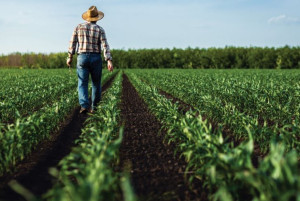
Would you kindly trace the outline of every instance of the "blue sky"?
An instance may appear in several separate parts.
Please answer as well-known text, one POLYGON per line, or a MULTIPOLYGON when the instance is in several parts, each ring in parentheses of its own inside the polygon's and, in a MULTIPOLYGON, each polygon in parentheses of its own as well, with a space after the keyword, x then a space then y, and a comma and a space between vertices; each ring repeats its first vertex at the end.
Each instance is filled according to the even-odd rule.
POLYGON ((201 48, 233 46, 241 46, 245 47, 256 46, 280 47, 285 45, 300 46, 300 0, 294 0, 176 0, 68 0, 12 0, 8 1, 0 0, 0 54, 5 54, 13 52, 39 52, 46 53, 67 51, 68 45, 72 32, 76 25, 82 22, 81 16, 92 4, 105 13, 105 17, 97 23, 105 29, 109 43, 112 49, 166 48, 176 48, 197 47, 201 48))

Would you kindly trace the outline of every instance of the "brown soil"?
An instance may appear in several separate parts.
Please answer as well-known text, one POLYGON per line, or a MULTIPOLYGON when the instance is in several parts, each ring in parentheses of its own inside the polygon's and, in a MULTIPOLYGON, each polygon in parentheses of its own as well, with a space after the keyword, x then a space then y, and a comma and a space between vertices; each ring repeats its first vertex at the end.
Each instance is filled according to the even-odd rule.
POLYGON ((166 132, 160 128, 163 127, 158 120, 151 114, 142 98, 139 95, 128 79, 126 75, 123 75, 122 91, 121 114, 122 118, 125 122, 124 135, 120 151, 120 165, 125 171, 129 167, 131 170, 131 178, 135 193, 137 194, 140 200, 206 200, 206 194, 205 194, 201 184, 194 180, 195 181, 190 188, 184 177, 184 172, 187 164, 178 154, 174 155, 175 145, 164 143, 166 132))
MULTIPOLYGON (((79 114, 80 107, 76 107, 69 117, 67 117, 65 122, 63 122, 59 131, 51 135, 51 139, 46 140, 37 146, 30 156, 25 159, 16 166, 16 170, 14 174, 6 175, 0 178, 0 200, 11 200, 16 201, 25 199, 16 193, 8 187, 7 183, 13 179, 15 180, 31 192, 38 197, 47 192, 52 186, 55 180, 48 172, 50 167, 57 167, 58 163, 62 159, 71 152, 71 150, 75 145, 74 141, 80 136, 83 125, 89 114, 79 114)), ((110 86, 115 76, 113 76, 102 86, 102 94, 110 86)))

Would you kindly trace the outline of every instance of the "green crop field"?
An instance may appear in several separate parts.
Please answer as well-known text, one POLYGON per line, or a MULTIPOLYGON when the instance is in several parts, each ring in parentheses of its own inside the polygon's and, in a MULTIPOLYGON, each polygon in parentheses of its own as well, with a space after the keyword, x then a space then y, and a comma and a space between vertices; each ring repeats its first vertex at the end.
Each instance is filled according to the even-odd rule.
MULTIPOLYGON (((167 188, 156 197, 143 186, 144 181, 137 180, 142 171, 145 178, 156 179, 167 174, 159 165, 152 167, 151 161, 163 165, 165 151, 158 150, 154 140, 145 142, 150 145, 151 154, 143 156, 145 148, 138 149, 139 143, 143 143, 149 130, 159 127, 158 136, 164 136, 160 140, 165 144, 171 144, 172 157, 176 156, 174 164, 168 161, 170 168, 178 166, 177 160, 182 159, 185 164, 181 175, 184 179, 187 192, 191 192, 191 200, 300 200, 300 70, 228 70, 138 69, 116 70, 113 74, 103 70, 102 85, 113 80, 103 93, 101 102, 95 114, 89 114, 81 127, 81 134, 74 142, 67 154, 54 165, 46 166, 53 182, 41 193, 37 193, 18 178, 19 166, 31 158, 40 144, 50 139, 53 134, 61 132, 68 119, 76 118, 78 114, 72 114, 78 106, 77 79, 75 71, 70 72, 64 69, 38 70, 0 69, 0 94, 0 178, 5 178, 0 186, 0 199, 8 200, 6 191, 1 192, 2 187, 7 185, 28 200, 92 200, 188 200, 187 196, 183 198, 178 190, 167 188), (144 126, 130 122, 126 115, 137 114, 138 118, 147 120, 144 126), (128 101, 125 96, 132 85, 139 97, 132 97, 128 101), (128 148, 128 135, 134 135, 137 141, 132 150, 128 148), (151 114, 158 123, 146 123, 151 114), (129 109, 129 101, 134 102, 136 98, 140 101, 129 109), (142 108, 141 101, 145 103, 146 112, 141 112, 142 108), (130 161, 124 159, 125 152, 129 153, 130 161), (154 177, 149 172, 162 171, 154 177), (147 161, 146 165, 138 167, 143 161, 147 161), (123 84, 128 79, 130 84, 123 84)), ((158 189, 163 189, 161 182, 154 182, 158 189)))
MULTIPOLYGON (((77 105, 78 100, 76 87, 77 87, 76 77, 74 72, 70 74, 68 70, 1 70, 1 79, 0 83, 1 87, 0 96, 1 97, 0 114, 1 130, 0 137, 1 147, 0 145, 1 154, 0 158, 1 162, 0 171, 0 175, 12 171, 17 162, 27 156, 37 144, 50 135, 53 130, 58 129, 59 125, 77 105)), ((107 76, 105 73, 102 80, 107 80, 107 76)))

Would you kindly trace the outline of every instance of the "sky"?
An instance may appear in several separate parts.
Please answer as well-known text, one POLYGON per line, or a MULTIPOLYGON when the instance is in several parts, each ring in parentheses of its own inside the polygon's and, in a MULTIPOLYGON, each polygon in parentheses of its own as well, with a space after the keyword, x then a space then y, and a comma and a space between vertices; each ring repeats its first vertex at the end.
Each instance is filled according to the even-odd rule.
POLYGON ((94 5, 106 15, 98 24, 104 28, 111 49, 170 48, 185 48, 189 47, 196 48, 203 48, 233 46, 244 47, 256 46, 265 47, 300 46, 300 0, 294 0, 50 0, 0 0, 0 54, 8 54, 14 52, 34 52, 39 53, 66 52, 68 48, 70 38, 75 27, 85 21, 80 17, 90 6, 94 5))

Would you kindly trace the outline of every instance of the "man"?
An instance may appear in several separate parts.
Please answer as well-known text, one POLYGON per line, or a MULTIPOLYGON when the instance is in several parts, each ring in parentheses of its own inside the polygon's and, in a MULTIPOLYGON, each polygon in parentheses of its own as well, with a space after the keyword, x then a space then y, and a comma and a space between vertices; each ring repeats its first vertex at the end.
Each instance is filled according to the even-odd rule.
POLYGON ((78 46, 77 53, 78 54, 77 61, 78 88, 79 102, 81 106, 80 113, 86 113, 88 112, 93 113, 96 109, 97 105, 100 101, 101 97, 101 81, 102 69, 101 48, 102 45, 105 61, 107 61, 108 70, 112 72, 113 68, 112 59, 109 46, 107 42, 105 32, 103 28, 96 24, 96 22, 104 17, 104 13, 97 10, 96 6, 91 6, 87 12, 83 13, 82 18, 88 22, 86 22, 78 25, 75 29, 72 36, 68 52, 67 64, 70 68, 72 62, 72 58, 76 51, 76 47, 78 46), (89 74, 91 74, 92 82, 92 103, 90 108, 88 93, 89 74))

